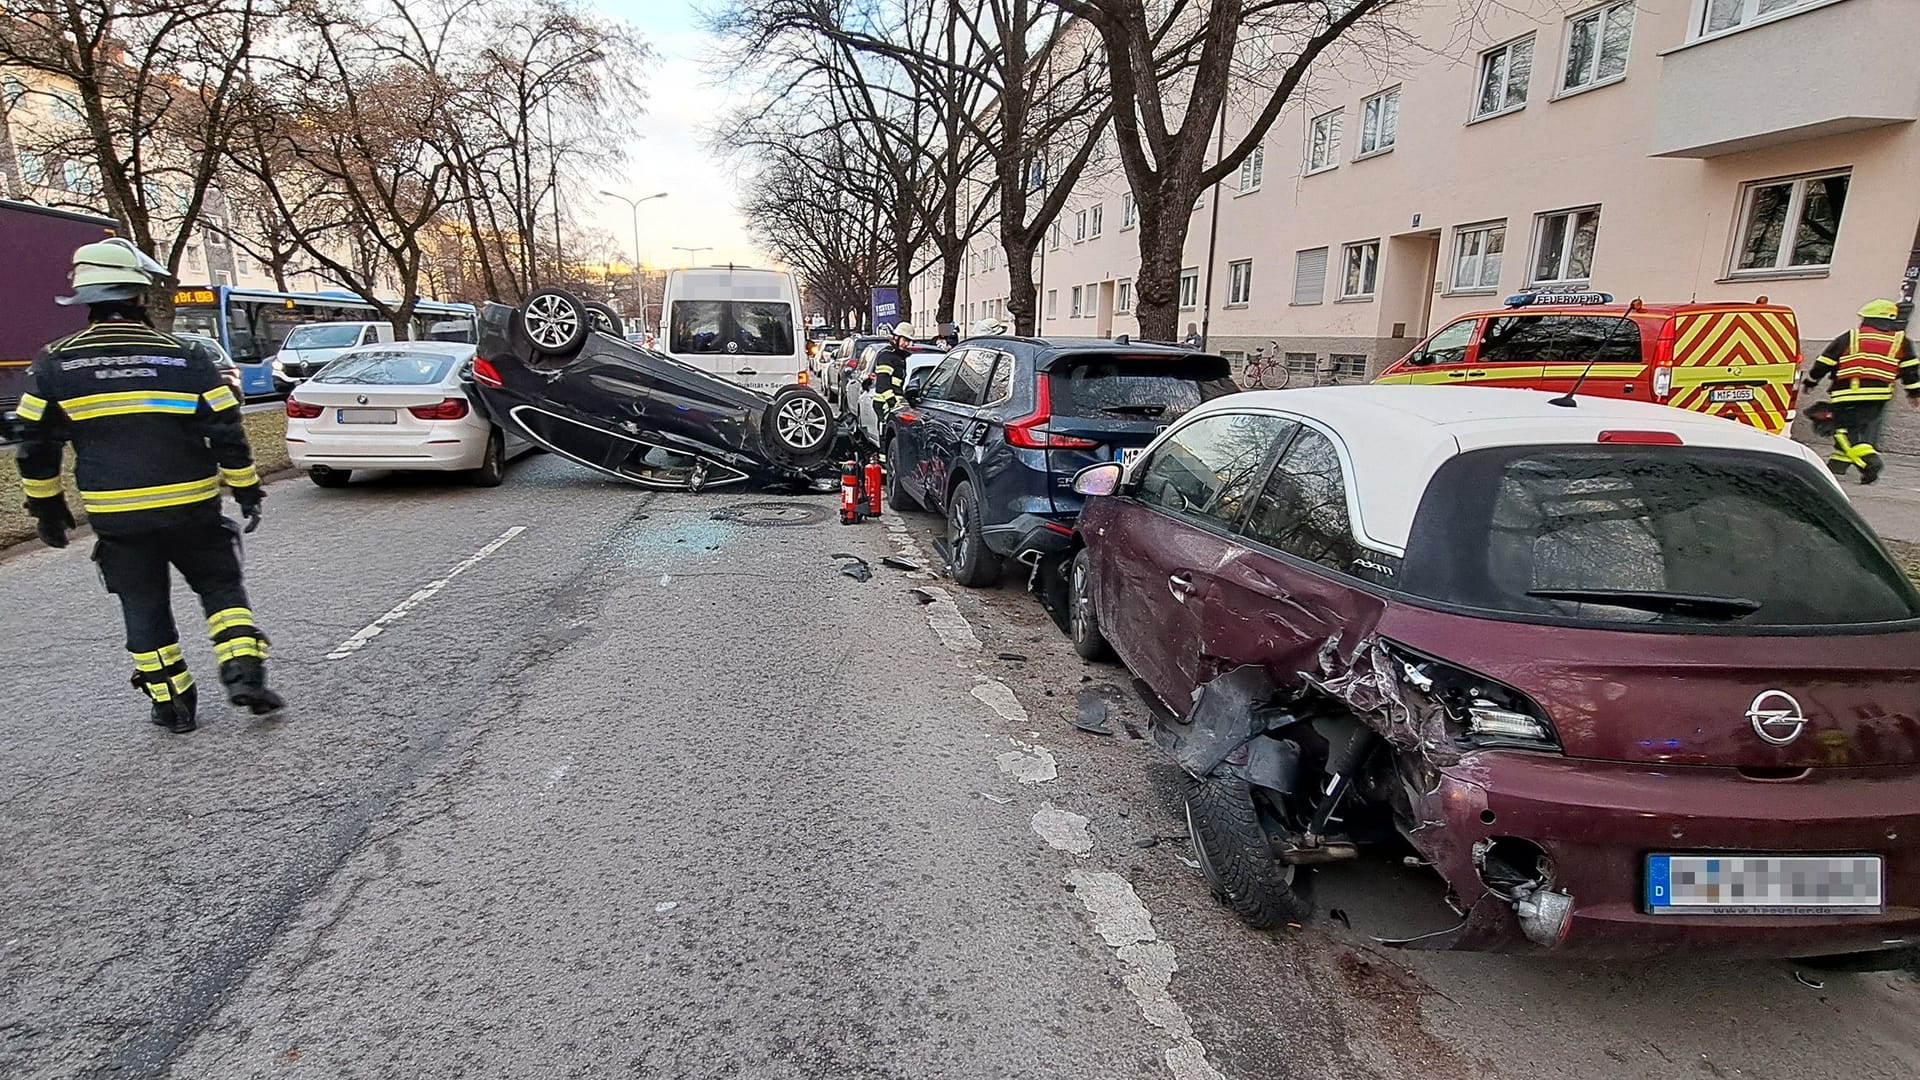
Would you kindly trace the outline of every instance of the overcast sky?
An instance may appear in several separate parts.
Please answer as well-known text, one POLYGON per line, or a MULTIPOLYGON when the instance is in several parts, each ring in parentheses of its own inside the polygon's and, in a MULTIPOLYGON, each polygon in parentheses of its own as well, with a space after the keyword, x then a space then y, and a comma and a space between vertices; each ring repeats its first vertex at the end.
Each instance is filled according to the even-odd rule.
MULTIPOLYGON (((647 77, 648 111, 641 123, 642 138, 631 146, 624 175, 608 177, 594 186, 636 198, 663 191, 669 195, 640 206, 640 259, 653 267, 685 265, 689 256, 676 245, 712 247, 695 256, 700 264, 732 262, 748 265, 767 265, 768 260, 747 238, 735 207, 737 192, 732 168, 714 159, 703 143, 703 130, 726 108, 729 97, 713 62, 725 52, 700 28, 693 0, 591 0, 600 10, 636 25, 656 52, 647 77)), ((593 204, 574 208, 583 219, 610 232, 624 252, 632 245, 632 216, 626 204, 614 199, 596 198, 593 204)))

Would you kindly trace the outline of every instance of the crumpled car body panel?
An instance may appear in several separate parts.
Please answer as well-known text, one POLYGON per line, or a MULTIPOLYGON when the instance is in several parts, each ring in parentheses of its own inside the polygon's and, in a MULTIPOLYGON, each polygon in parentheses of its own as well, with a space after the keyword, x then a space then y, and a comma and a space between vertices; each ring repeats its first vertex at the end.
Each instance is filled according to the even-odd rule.
POLYGON ((477 355, 492 365, 503 385, 475 385, 490 417, 555 453, 622 481, 648 487, 688 490, 725 484, 807 482, 838 468, 830 464, 802 469, 779 459, 763 435, 765 418, 774 398, 605 333, 591 333, 575 355, 555 358, 535 354, 512 332, 513 308, 490 303, 482 310, 477 355))

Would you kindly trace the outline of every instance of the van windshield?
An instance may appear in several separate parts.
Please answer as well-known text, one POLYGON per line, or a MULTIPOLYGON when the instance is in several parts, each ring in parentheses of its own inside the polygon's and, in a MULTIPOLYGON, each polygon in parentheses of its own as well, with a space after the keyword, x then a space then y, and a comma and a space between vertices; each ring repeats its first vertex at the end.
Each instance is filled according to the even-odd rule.
POLYGON ((282 348, 295 349, 348 347, 359 343, 362 327, 358 324, 311 324, 294 328, 287 337, 282 348))
POLYGON ((1399 585, 1415 595, 1472 608, 1579 623, 1746 628, 1888 623, 1920 618, 1920 597, 1841 496, 1810 464, 1781 455, 1704 447, 1564 446, 1502 447, 1459 455, 1436 472, 1422 500, 1410 537, 1399 585))
POLYGON ((672 352, 690 354, 734 353, 744 355, 789 355, 795 352, 793 314, 789 304, 779 302, 682 300, 673 302, 670 323, 669 348, 672 352))

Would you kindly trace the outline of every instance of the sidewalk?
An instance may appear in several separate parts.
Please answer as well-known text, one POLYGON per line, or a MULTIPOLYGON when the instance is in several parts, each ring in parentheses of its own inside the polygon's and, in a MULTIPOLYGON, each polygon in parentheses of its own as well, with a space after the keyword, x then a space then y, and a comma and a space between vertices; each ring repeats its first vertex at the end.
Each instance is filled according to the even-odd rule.
POLYGON ((1845 482, 1846 492, 1861 515, 1886 539, 1920 544, 1920 458, 1906 455, 1886 455, 1886 469, 1875 485, 1866 488, 1857 484, 1857 472, 1845 482))

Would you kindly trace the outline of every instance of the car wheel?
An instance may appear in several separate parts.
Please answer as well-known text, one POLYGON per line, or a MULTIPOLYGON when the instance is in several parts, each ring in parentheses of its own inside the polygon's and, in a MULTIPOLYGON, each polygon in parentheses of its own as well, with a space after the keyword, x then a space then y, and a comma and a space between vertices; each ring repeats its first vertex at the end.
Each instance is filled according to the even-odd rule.
POLYGON ((624 339, 624 327, 622 319, 608 304, 592 301, 588 301, 583 304, 590 329, 624 339))
POLYGON ((1304 893, 1305 882, 1298 879, 1298 867, 1280 863, 1273 856, 1267 834, 1261 825, 1248 782, 1235 776, 1212 776, 1189 784, 1185 812, 1195 856, 1213 894, 1250 925, 1274 931, 1306 920, 1313 907, 1304 893))
POLYGON ((981 530, 979 501, 970 481, 962 480, 954 492, 948 506, 948 530, 949 566, 952 577, 960 585, 970 587, 987 587, 997 583, 1002 573, 1002 558, 988 548, 981 530))
POLYGON ((339 488, 344 487, 348 484, 351 474, 351 470, 335 469, 323 467, 313 467, 308 470, 309 479, 317 486, 324 488, 339 488))
POLYGON ((897 439, 889 437, 884 442, 883 453, 885 460, 885 496, 888 507, 896 511, 907 511, 920 512, 924 509, 906 492, 902 479, 903 469, 899 467, 897 451, 898 445, 897 439))
POLYGON ((835 424, 827 401, 817 392, 805 387, 789 386, 776 393, 763 421, 767 442, 788 463, 801 467, 807 467, 825 460, 832 450, 835 424))
POLYGON ((590 318, 582 302, 570 292, 556 288, 542 288, 529 295, 518 311, 517 324, 521 335, 536 353, 549 356, 569 355, 578 351, 591 329, 590 318))
POLYGON ((470 479, 474 486, 483 487, 497 487, 504 481, 505 460, 503 435, 497 428, 490 433, 481 466, 470 473, 470 479))
POLYGON ((1083 548, 1076 552, 1069 566, 1069 634, 1076 653, 1084 659, 1094 661, 1112 659, 1113 652, 1101 629, 1090 586, 1089 556, 1087 549, 1083 548))

